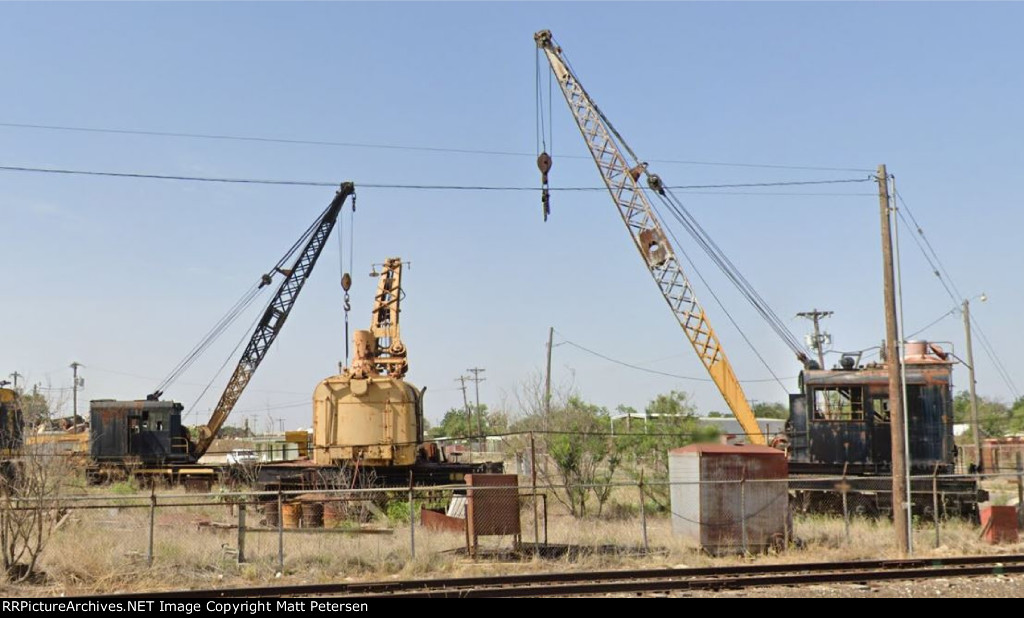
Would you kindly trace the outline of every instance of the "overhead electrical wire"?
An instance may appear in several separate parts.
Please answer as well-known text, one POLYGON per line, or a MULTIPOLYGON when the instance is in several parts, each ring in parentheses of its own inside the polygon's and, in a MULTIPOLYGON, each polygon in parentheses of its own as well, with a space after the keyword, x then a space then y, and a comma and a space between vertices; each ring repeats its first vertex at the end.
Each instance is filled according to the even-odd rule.
MULTIPOLYGON (((126 178, 198 182, 298 186, 336 187, 338 182, 299 180, 198 176, 134 172, 123 172, 28 166, 0 166, 0 171, 126 178)), ((730 183, 683 185, 668 187, 673 189, 684 190, 743 188, 765 188, 859 183, 873 180, 869 178, 852 178, 766 182, 730 183)), ((535 186, 507 186, 427 184, 369 183, 359 182, 360 189, 446 190, 455 191, 536 191, 535 186)), ((592 187, 552 187, 551 191, 603 191, 608 190, 603 185, 592 187)))
POLYGON ((748 280, 671 190, 664 196, 658 194, 663 203, 668 207, 672 214, 729 280, 733 283, 743 296, 793 352, 800 356, 803 350, 798 339, 791 333, 786 325, 748 280))
MULTIPOLYGON (((894 191, 895 196, 902 208, 896 208, 897 214, 908 226, 913 226, 916 232, 912 237, 932 271, 943 287, 955 306, 951 311, 942 317, 959 311, 965 297, 961 294, 923 230, 904 198, 898 191, 894 191), (902 214, 905 210, 910 221, 902 214)), ((1016 400, 1020 398, 1020 393, 1007 368, 982 330, 973 314, 971 320, 974 330, 978 332, 983 349, 995 368, 997 373, 1016 400)), ((918 334, 929 327, 925 327, 909 336, 918 334)))
POLYGON ((959 307, 955 307, 942 314, 942 315, 926 325, 905 336, 908 340, 925 331, 952 315, 953 315, 959 311, 959 307))
MULTIPOLYGON (((685 208, 682 203, 660 179, 648 172, 648 179, 654 192, 714 262, 769 325, 801 359, 806 357, 797 339, 738 269, 685 208)), ((634 162, 627 173, 647 171, 648 163, 640 159, 583 86, 567 56, 562 51, 562 56, 575 89, 579 89, 581 97, 598 117, 609 134, 603 137, 610 142, 605 151, 621 161, 624 166, 629 165, 618 151, 621 147, 634 162)), ((756 347, 714 292, 676 238, 672 228, 666 225, 665 230, 675 243, 676 247, 700 278, 735 328, 782 389, 789 392, 756 347)), ((613 191, 613 198, 618 200, 598 157, 594 154, 595 161, 605 177, 607 189, 613 191)), ((852 179, 842 179, 841 182, 866 182, 872 180, 871 176, 852 179)), ((638 189, 645 195, 646 190, 638 189)))
MULTIPOLYGON (((652 369, 638 365, 629 363, 601 353, 570 340, 562 333, 555 329, 555 333, 562 337, 563 340, 554 345, 568 345, 591 355, 621 366, 648 373, 684 380, 700 382, 713 382, 712 378, 688 376, 652 369)), ((778 381, 780 379, 774 376, 771 378, 742 380, 749 383, 778 381)), ((795 376, 786 377, 786 379, 796 378, 795 376)))
MULTIPOLYGON (((326 209, 303 233, 300 237, 285 253, 268 272, 262 275, 260 281, 252 285, 228 311, 225 315, 220 318, 203 337, 160 383, 155 390, 154 394, 163 393, 218 339, 252 303, 264 287, 269 287, 274 275, 279 272, 316 230, 327 211, 326 209)), ((209 389, 208 384, 202 393, 209 389)))
MULTIPOLYGON (((90 127, 28 123, 0 122, 0 127, 22 129, 143 136, 251 142, 293 145, 308 145, 326 147, 356 148, 497 156, 536 157, 536 155, 520 151, 421 146, 323 140, 278 138, 259 136, 190 132, 183 132, 101 127, 90 127)), ((651 162, 686 165, 814 171, 838 171, 871 172, 869 168, 790 165, 747 162, 707 161, 675 159, 650 159, 651 162)), ((559 158, 589 160, 589 155, 562 155, 559 158)), ((551 104, 551 98, 549 93, 549 108, 551 104)), ((551 80, 549 75, 549 92, 551 80)))
MULTIPOLYGON (((671 227, 666 226, 667 231, 679 251, 690 266, 691 271, 695 273, 721 310, 771 376, 784 392, 788 394, 788 390, 767 361, 747 335, 745 331, 738 323, 707 281, 676 237, 671 227)), ((663 220, 665 218, 658 213, 663 220)))

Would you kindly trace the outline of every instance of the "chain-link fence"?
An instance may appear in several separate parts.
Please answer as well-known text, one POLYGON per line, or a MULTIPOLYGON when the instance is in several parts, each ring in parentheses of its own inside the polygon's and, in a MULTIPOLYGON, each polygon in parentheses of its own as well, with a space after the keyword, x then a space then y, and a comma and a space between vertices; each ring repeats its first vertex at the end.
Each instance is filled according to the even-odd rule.
MULTIPOLYGON (((844 551, 851 557, 890 556, 895 549, 890 477, 829 477, 669 481, 646 479, 554 484, 538 482, 531 469, 528 475, 473 475, 468 483, 439 486, 264 492, 226 490, 200 494, 170 488, 98 493, 63 498, 44 560, 48 572, 87 580, 101 572, 120 573, 165 567, 184 572, 244 572, 254 579, 279 573, 370 575, 427 573, 465 559, 528 560, 643 559, 650 557, 681 563, 703 556, 753 554, 814 549, 816 559, 822 551, 844 551)), ((1021 472, 1008 474, 915 476, 911 480, 912 527, 917 551, 942 546, 966 553, 980 553, 986 548, 985 513, 993 507, 1010 508, 1016 518, 1013 535, 991 538, 1014 542, 1020 516, 1021 472)), ((7 515, 33 507, 29 500, 5 505, 7 515)))

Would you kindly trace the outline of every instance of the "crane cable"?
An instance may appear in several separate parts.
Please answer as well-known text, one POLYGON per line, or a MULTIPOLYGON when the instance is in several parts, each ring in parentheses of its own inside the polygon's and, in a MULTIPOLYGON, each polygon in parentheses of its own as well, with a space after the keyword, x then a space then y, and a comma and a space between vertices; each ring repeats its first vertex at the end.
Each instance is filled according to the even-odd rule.
POLYGON ((550 71, 548 71, 548 118, 547 127, 549 136, 545 137, 545 126, 543 108, 543 91, 540 76, 541 52, 538 47, 535 52, 535 90, 537 146, 537 167, 541 174, 541 198, 543 219, 545 222, 550 214, 550 198, 549 175, 553 162, 552 158, 548 151, 548 143, 551 131, 552 79, 550 71))
POLYGON ((658 195, 672 213, 709 257, 736 287, 744 297, 791 350, 799 357, 804 353, 799 341, 750 282, 671 190, 667 189, 667 196, 658 195))
MULTIPOLYGON (((660 179, 648 172, 648 178, 656 178, 658 183, 668 194, 655 191, 673 214, 722 271, 734 284, 741 293, 783 341, 800 359, 805 355, 798 339, 788 330, 784 323, 712 239, 669 188, 662 185, 660 179)), ((641 161, 622 136, 576 77, 575 72, 563 50, 562 56, 571 77, 618 142, 628 153, 632 159, 634 166, 641 164, 646 171, 647 164, 641 161)), ((687 260, 692 265, 692 261, 683 253, 687 260)))
MULTIPOLYGON (((617 142, 632 157, 633 167, 642 166, 652 184, 656 183, 661 190, 655 191, 676 218, 733 283, 741 293, 783 341, 800 359, 805 356, 797 338, 790 332, 783 322, 704 230, 689 213, 668 187, 664 186, 656 175, 646 172, 647 164, 641 161, 609 119, 602 111, 578 79, 569 59, 562 50, 561 54, 570 77, 612 134, 617 142)), ((785 391, 785 386, 772 371, 770 367, 723 305, 686 253, 682 250, 671 229, 667 229, 680 251, 732 323, 757 356, 785 391)))
POLYGON ((302 235, 286 252, 269 271, 261 275, 259 282, 251 286, 228 311, 225 315, 221 317, 196 345, 184 357, 159 384, 150 397, 156 399, 164 392, 188 369, 192 366, 195 362, 249 307, 264 288, 269 286, 275 273, 284 273, 283 267, 306 241, 310 238, 326 215, 330 205, 321 214, 305 231, 302 235))
MULTIPOLYGON (((343 301, 344 323, 344 361, 339 369, 339 373, 345 367, 349 367, 350 349, 350 320, 351 302, 349 292, 352 280, 350 272, 346 271, 344 261, 343 220, 344 216, 342 212, 339 216, 338 238, 339 246, 339 262, 341 274, 341 286, 344 293, 343 301)), ((354 219, 356 208, 356 196, 353 192, 349 229, 349 269, 353 268, 354 262, 354 219)))
POLYGON ((788 394, 789 391, 778 376, 772 369, 770 365, 737 322, 714 291, 690 257, 682 247, 671 228, 666 228, 667 232, 690 267, 691 270, 695 273, 721 310, 747 344, 752 351, 769 373, 777 384, 782 388, 783 392, 788 394))

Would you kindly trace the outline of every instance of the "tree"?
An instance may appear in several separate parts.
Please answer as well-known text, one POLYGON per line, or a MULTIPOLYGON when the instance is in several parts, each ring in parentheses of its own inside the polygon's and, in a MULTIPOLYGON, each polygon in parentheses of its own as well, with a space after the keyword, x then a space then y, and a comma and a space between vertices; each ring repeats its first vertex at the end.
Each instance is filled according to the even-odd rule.
POLYGON ((612 479, 619 467, 619 458, 611 438, 611 417, 606 408, 587 403, 571 386, 555 386, 548 406, 545 400, 544 376, 538 372, 519 384, 513 391, 515 417, 507 416, 510 435, 503 442, 507 455, 525 457, 532 452, 530 441, 534 439, 537 458, 533 468, 539 480, 550 487, 553 497, 576 518, 583 518, 595 511, 600 514, 612 491, 612 479))
POLYGON ((752 406, 752 410, 756 418, 789 419, 789 409, 784 405, 777 402, 759 402, 752 406))
POLYGON ((40 424, 48 421, 51 417, 51 412, 49 403, 46 398, 40 393, 38 385, 35 385, 31 392, 22 390, 19 394, 19 398, 25 424, 29 427, 34 427, 40 424))
MULTIPOLYGON (((982 396, 978 396, 978 414, 982 437, 995 437, 1004 435, 1011 430, 1013 416, 1011 409, 1002 402, 982 396)), ((971 423, 971 401, 969 392, 961 391, 955 395, 953 403, 954 407, 954 421, 962 423, 971 423)), ((964 435, 969 438, 973 437, 973 428, 964 435)), ((1024 405, 1022 405, 1022 413, 1024 413, 1024 405)), ((1015 407, 1021 400, 1014 403, 1015 407)))
POLYGON ((66 513, 66 496, 68 485, 75 475, 70 457, 52 444, 42 444, 29 449, 18 459, 7 463, 0 479, 0 553, 6 578, 10 582, 23 582, 37 575, 35 567, 57 524, 66 513))
POLYGON ((628 433, 615 433, 615 449, 622 461, 622 469, 636 480, 642 475, 649 482, 644 484, 644 494, 664 507, 668 504, 668 460, 670 451, 691 443, 713 440, 718 434, 718 428, 701 426, 695 413, 696 407, 685 392, 673 391, 656 396, 645 408, 646 423, 641 427, 633 426, 628 433))
POLYGON ((1024 396, 1014 401, 1009 412, 1009 432, 1016 434, 1024 432, 1024 396))
POLYGON ((609 439, 610 417, 606 409, 585 402, 574 395, 564 405, 552 410, 548 422, 549 429, 546 438, 547 453, 554 465, 560 490, 555 491, 556 499, 566 506, 574 517, 582 518, 587 515, 590 496, 597 500, 597 516, 610 496, 612 487, 611 482, 619 463, 620 458, 609 439))
POLYGON ((478 413, 475 409, 470 420, 464 408, 451 408, 446 412, 439 425, 428 430, 428 436, 432 438, 448 437, 453 438, 463 438, 480 436, 482 428, 483 435, 490 435, 507 431, 509 423, 507 414, 500 411, 490 411, 485 404, 480 404, 478 413))

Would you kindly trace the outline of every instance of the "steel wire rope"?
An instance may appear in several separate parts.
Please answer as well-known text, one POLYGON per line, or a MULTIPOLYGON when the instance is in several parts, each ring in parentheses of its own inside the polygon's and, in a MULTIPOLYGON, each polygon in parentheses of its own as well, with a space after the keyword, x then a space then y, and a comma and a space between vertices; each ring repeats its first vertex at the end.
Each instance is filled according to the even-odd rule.
POLYGON ((668 198, 659 195, 679 222, 683 225, 698 244, 734 285, 783 341, 799 356, 802 352, 799 342, 765 300, 725 253, 675 195, 669 189, 668 198))
MULTIPOLYGON (((121 172, 48 167, 0 165, 0 171, 123 178, 237 184, 253 184, 287 186, 338 187, 336 182, 328 181, 200 176, 136 172, 121 172)), ((840 178, 834 179, 777 181, 683 185, 676 185, 665 188, 681 190, 788 187, 855 183, 864 182, 864 178, 840 178)), ((410 190, 491 191, 536 191, 536 186, 461 185, 450 184, 359 183, 360 188, 410 190)), ((607 191, 607 186, 577 187, 550 187, 551 191, 607 191)), ((784 195, 776 193, 764 193, 768 195, 784 195)))
POLYGON ((158 386, 155 392, 160 393, 164 392, 186 371, 192 366, 195 362, 234 322, 252 303, 257 298, 264 287, 268 287, 274 272, 279 271, 284 264, 293 256, 298 249, 314 232, 330 207, 328 206, 314 222, 304 231, 302 235, 286 252, 277 262, 271 270, 263 276, 260 283, 252 285, 224 316, 222 316, 200 341, 175 367, 158 386))
MULTIPOLYGON (((413 146, 396 144, 383 144, 321 140, 279 138, 239 135, 110 128, 106 127, 87 127, 26 123, 0 122, 0 127, 23 129, 111 134, 251 142, 334 147, 395 150, 501 156, 535 156, 527 152, 447 147, 413 146)), ((747 162, 709 161, 678 159, 659 159, 649 161, 661 163, 700 166, 711 166, 791 170, 872 172, 867 168, 793 165, 747 162)), ((562 158, 570 159, 589 160, 590 156, 578 155, 563 155, 562 158)), ((549 88, 551 83, 551 78, 549 74, 549 88)))
MULTIPOLYGON (((894 190, 894 194, 899 203, 903 208, 896 208, 897 215, 909 226, 913 226, 918 235, 911 235, 919 249, 948 295, 958 308, 966 297, 961 294, 915 216, 906 201, 899 192, 894 190), (910 221, 903 214, 903 210, 907 211, 910 221)), ((998 355, 973 315, 970 318, 972 324, 979 334, 983 349, 995 368, 997 373, 1009 390, 1013 393, 1015 398, 1020 398, 1019 390, 1002 360, 998 355)))
MULTIPOLYGON (((682 254, 687 263, 700 280, 717 305, 744 340, 752 351, 787 396, 788 390, 747 335, 737 322, 702 274, 676 237, 671 227, 665 227, 667 232, 675 244, 677 251, 682 254)), ((657 208, 652 206, 657 213, 657 208)), ((724 348, 721 352, 724 356, 724 348)))
MULTIPOLYGON (((712 378, 706 378, 681 375, 644 367, 639 365, 626 362, 601 353, 570 340, 562 333, 556 329, 555 332, 561 336, 562 340, 557 345, 565 344, 602 359, 625 367, 640 371, 662 376, 691 381, 708 382, 713 382, 712 378)), ((761 378, 744 380, 743 382, 755 383, 776 381, 776 378, 761 378)), ((788 380, 797 376, 787 376, 788 380)))

